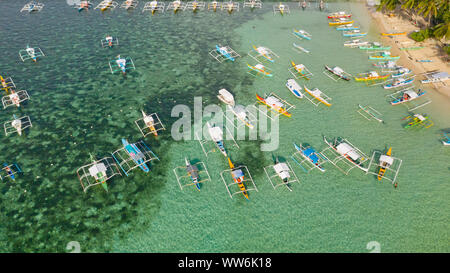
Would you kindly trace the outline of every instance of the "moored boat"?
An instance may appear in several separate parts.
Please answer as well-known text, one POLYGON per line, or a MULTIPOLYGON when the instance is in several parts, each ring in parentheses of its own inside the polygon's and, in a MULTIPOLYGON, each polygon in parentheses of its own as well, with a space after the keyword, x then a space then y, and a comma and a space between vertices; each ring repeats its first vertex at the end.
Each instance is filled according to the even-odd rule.
POLYGON ((349 20, 344 18, 341 18, 334 20, 331 22, 329 22, 329 26, 335 26, 344 25, 353 24, 354 22, 353 20, 349 20))
POLYGON ((388 151, 387 151, 385 155, 381 155, 379 159, 379 171, 377 177, 378 180, 380 181, 383 177, 385 173, 387 168, 393 164, 394 160, 391 156, 392 151, 392 147, 390 147, 388 151))
POLYGON ((344 11, 339 11, 337 12, 336 12, 328 14, 327 18, 329 19, 340 18, 349 18, 353 15, 352 14, 348 14, 344 11))
POLYGON ((411 89, 407 89, 402 92, 400 92, 400 96, 396 97, 391 101, 391 105, 393 105, 393 106, 401 104, 407 102, 417 99, 426 94, 426 91, 419 89, 417 92, 411 89))
POLYGON ((309 40, 311 40, 312 35, 307 32, 303 30, 298 30, 294 29, 293 32, 296 35, 302 38, 309 40))
POLYGON ((408 85, 412 83, 414 80, 414 78, 405 79, 400 77, 396 79, 391 83, 383 86, 384 89, 388 89, 395 88, 408 85))
POLYGON ((381 43, 377 42, 372 42, 368 44, 370 45, 359 46, 361 47, 358 47, 362 50, 368 50, 366 51, 377 50, 390 50, 391 48, 391 46, 383 46, 381 43))
POLYGON ((325 172, 325 170, 320 164, 320 158, 317 153, 313 148, 309 146, 307 147, 299 146, 294 143, 295 144, 293 144, 296 150, 300 152, 300 154, 302 157, 310 162, 322 172, 325 172))
POLYGON ((266 98, 265 99, 256 94, 256 97, 259 102, 276 111, 277 112, 282 114, 287 117, 291 117, 292 114, 288 112, 284 106, 284 105, 279 99, 274 96, 269 96, 266 98))
POLYGON ((373 55, 369 56, 369 59, 372 60, 397 60, 401 57, 399 56, 392 56, 390 52, 386 51, 383 51, 377 55, 373 55))
POLYGON ((294 79, 288 79, 286 83, 286 87, 291 91, 293 95, 300 99, 303 98, 304 95, 301 92, 302 89, 294 79))
POLYGON ((327 106, 331 106, 331 102, 330 104, 322 95, 324 93, 317 88, 315 88, 311 90, 304 86, 304 90, 313 97, 323 104, 327 106))
POLYGON ((229 166, 231 170, 231 175, 233 179, 234 182, 236 183, 246 199, 248 200, 249 198, 249 196, 245 186, 243 182, 244 180, 244 172, 240 169, 235 168, 234 165, 229 157, 228 156, 228 160, 229 166))
POLYGON ((219 90, 219 95, 217 97, 223 102, 228 105, 234 106, 235 105, 235 101, 233 95, 227 90, 223 88, 219 90))
POLYGON ((350 81, 350 79, 349 77, 345 75, 345 71, 341 68, 336 66, 332 68, 326 65, 325 64, 325 69, 331 73, 335 75, 344 80, 349 81, 350 81))
POLYGON ((379 73, 375 71, 371 71, 367 73, 365 73, 359 74, 359 75, 355 77, 355 81, 369 81, 380 80, 384 80, 388 78, 389 76, 389 74, 383 75, 377 74, 379 73))

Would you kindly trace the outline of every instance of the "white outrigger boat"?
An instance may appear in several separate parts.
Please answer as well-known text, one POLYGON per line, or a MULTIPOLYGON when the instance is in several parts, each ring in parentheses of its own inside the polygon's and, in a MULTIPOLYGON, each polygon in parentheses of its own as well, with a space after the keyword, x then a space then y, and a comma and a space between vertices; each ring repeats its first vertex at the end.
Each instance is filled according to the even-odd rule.
POLYGON ((175 13, 179 11, 180 10, 185 10, 186 8, 186 4, 179 0, 175 0, 175 1, 169 3, 168 7, 167 5, 167 10, 173 10, 174 12, 175 13))
POLYGON ((244 0, 243 7, 243 8, 247 7, 251 9, 258 8, 262 8, 262 4, 261 0, 244 0))
POLYGON ((120 7, 125 9, 127 10, 131 9, 135 9, 138 5, 139 1, 135 0, 125 0, 121 5, 120 7))
POLYGON ((235 105, 235 101, 233 95, 227 90, 223 88, 219 90, 219 95, 217 97, 223 102, 228 105, 233 106, 235 105))
POLYGON ((234 2, 231 0, 228 2, 223 2, 221 5, 221 10, 225 10, 230 14, 234 11, 239 11, 239 4, 238 2, 234 2))
POLYGON ((324 141, 329 147, 323 150, 321 153, 327 160, 341 170, 344 174, 348 174, 350 170, 356 167, 366 172, 368 168, 364 168, 365 162, 369 159, 362 151, 357 148, 347 140, 342 138, 335 138, 333 142, 329 141, 324 136, 324 141), (333 153, 329 153, 330 150, 333 153), (327 153, 328 151, 328 157, 327 153))
POLYGON ((284 4, 281 2, 277 5, 278 4, 273 5, 273 12, 274 14, 278 12, 282 15, 284 15, 286 13, 290 13, 290 10, 288 5, 284 4))
POLYGON ((293 191, 292 190, 289 185, 295 182, 299 182, 299 181, 295 173, 290 165, 287 161, 285 162, 280 162, 276 157, 275 164, 268 166, 264 167, 264 170, 266 174, 268 179, 272 185, 274 189, 275 189, 280 186, 286 186, 286 187, 289 191, 293 191), (275 180, 278 176, 279 180, 277 181, 275 180))
POLYGON ((100 9, 100 11, 113 10, 120 5, 116 2, 111 0, 104 0, 98 4, 94 9, 100 9))
POLYGON ((304 97, 303 93, 301 93, 302 89, 299 84, 294 80, 296 79, 288 79, 285 85, 291 91, 294 96, 300 99, 304 97))
POLYGON ((22 61, 25 62, 25 60, 31 59, 35 62, 37 62, 37 58, 44 56, 45 56, 41 49, 38 47, 33 48, 28 45, 27 44, 27 48, 19 51, 19 55, 22 61))
POLYGON ((126 75, 127 71, 130 70, 134 70, 135 68, 135 66, 131 58, 129 57, 123 58, 119 55, 118 54, 117 59, 109 61, 109 65, 111 73, 113 74, 116 72, 121 71, 123 75, 126 75))
POLYGON ((142 12, 151 11, 152 15, 156 12, 164 12, 165 8, 165 3, 160 1, 153 0, 153 1, 145 3, 144 7, 142 11, 142 12))
POLYGON ((208 10, 212 10, 212 11, 216 12, 217 9, 220 8, 220 5, 218 1, 210 1, 212 2, 208 3, 208 10))
POLYGON ((186 6, 186 9, 191 10, 195 13, 196 12, 205 9, 206 3, 201 1, 193 0, 195 1, 188 2, 186 6))
POLYGON ((391 76, 392 78, 396 78, 403 77, 408 75, 413 72, 409 69, 404 67, 398 67, 398 68, 391 76))
POLYGON ((296 44, 297 43, 293 43, 293 45, 294 49, 295 49, 300 52, 301 51, 306 53, 310 53, 310 51, 306 49, 301 46, 296 44))
POLYGON ((142 135, 145 137, 149 134, 153 134, 154 136, 158 136, 158 131, 163 130, 165 130, 165 128, 158 116, 157 113, 153 113, 149 115, 148 115, 142 110, 141 109, 142 116, 143 117, 135 121, 135 123, 139 129, 142 135))
POLYGON ((331 106, 332 104, 328 101, 332 99, 329 97, 320 90, 317 88, 315 88, 311 90, 304 86, 304 89, 306 93, 310 95, 313 99, 307 97, 308 96, 305 96, 313 105, 318 106, 319 103, 321 103, 327 106, 331 106), (314 99, 318 101, 319 102, 314 102, 313 100, 314 99))
POLYGON ((446 72, 432 72, 434 73, 429 73, 425 75, 427 79, 421 81, 422 84, 435 83, 442 83, 445 81, 446 81, 450 80, 450 74, 446 72))
POLYGON ((223 132, 221 128, 217 126, 211 126, 207 121, 208 131, 211 138, 215 143, 220 152, 226 157, 227 157, 227 153, 224 146, 223 137, 223 132))
POLYGON ((256 121, 249 118, 251 116, 246 110, 244 106, 240 105, 233 106, 231 105, 227 105, 228 108, 237 118, 239 120, 244 124, 251 129, 255 128, 254 127, 253 122, 256 121))
POLYGON ((39 12, 40 11, 43 9, 44 5, 45 4, 34 1, 32 1, 28 3, 22 8, 20 12, 26 11, 30 13, 37 11, 39 12))
POLYGON ((26 90, 22 90, 18 91, 11 90, 11 92, 9 95, 5 95, 2 99, 2 103, 4 108, 6 108, 9 106, 14 105, 18 107, 20 107, 20 104, 24 101, 28 100, 30 98, 26 90))
POLYGON ((4 123, 4 130, 6 135, 14 133, 19 133, 17 134, 22 135, 23 130, 24 130, 29 127, 33 127, 30 119, 29 116, 25 116, 20 118, 17 118, 14 114, 13 116, 13 120, 4 123))
POLYGON ((108 35, 103 39, 101 41, 101 45, 103 48, 109 46, 107 47, 112 48, 113 46, 117 46, 119 45, 119 41, 117 37, 113 37, 109 35, 108 35))
POLYGON ((392 81, 392 82, 383 86, 384 89, 389 89, 396 88, 409 85, 414 81, 414 77, 411 77, 406 79, 402 77, 400 77, 393 80, 392 81))
POLYGON ((347 47, 351 47, 353 48, 362 46, 370 44, 369 43, 368 41, 364 41, 359 39, 355 39, 348 41, 344 42, 344 46, 347 47))

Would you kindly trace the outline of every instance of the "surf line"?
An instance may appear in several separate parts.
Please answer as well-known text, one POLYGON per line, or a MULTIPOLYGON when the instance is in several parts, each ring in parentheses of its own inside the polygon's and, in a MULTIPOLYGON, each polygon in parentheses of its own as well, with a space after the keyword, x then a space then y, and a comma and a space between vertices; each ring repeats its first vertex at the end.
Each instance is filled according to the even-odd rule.
POLYGON ((180 259, 178 265, 179 268, 204 268, 207 270, 209 270, 212 263, 212 260, 194 259, 189 259, 186 256, 184 260, 180 259))

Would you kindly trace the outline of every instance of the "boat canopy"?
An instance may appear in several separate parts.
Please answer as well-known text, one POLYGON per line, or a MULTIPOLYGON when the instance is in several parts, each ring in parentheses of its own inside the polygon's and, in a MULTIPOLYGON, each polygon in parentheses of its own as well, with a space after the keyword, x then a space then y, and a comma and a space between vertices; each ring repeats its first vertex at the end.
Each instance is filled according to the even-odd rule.
POLYGON ((89 168, 89 172, 91 176, 96 177, 98 173, 101 173, 106 172, 107 169, 104 163, 97 163, 99 164, 95 164, 89 168))
POLYGON ((380 163, 386 163, 390 165, 392 165, 394 161, 395 160, 391 157, 386 155, 381 155, 380 158, 380 163))
POLYGON ((375 71, 371 71, 370 73, 369 71, 369 76, 372 77, 377 77, 380 75, 375 71))
POLYGON ((336 67, 333 68, 333 71, 337 73, 344 73, 344 70, 341 68, 336 66, 336 67))
POLYGON ((421 121, 427 120, 426 119, 423 115, 419 114, 416 114, 413 116, 417 118, 421 121))
POLYGON ((354 161, 358 160, 360 157, 360 156, 349 144, 345 143, 340 143, 340 144, 336 146, 336 149, 339 154, 343 155, 347 155, 351 157, 354 161))
POLYGON ((243 177, 244 175, 243 171, 240 169, 236 169, 238 170, 233 170, 231 173, 232 175, 235 179, 243 177))
POLYGON ((411 99, 416 98, 418 97, 417 93, 411 90, 408 90, 403 93, 406 94, 411 98, 411 99))
POLYGON ((216 142, 218 141, 222 141, 223 139, 223 132, 221 128, 219 127, 210 127, 209 130, 210 135, 212 139, 216 142))
POLYGON ((225 100, 229 102, 233 102, 234 105, 234 99, 233 95, 227 90, 225 89, 221 89, 220 88, 219 93, 223 98, 225 100))
POLYGON ((283 107, 284 106, 282 102, 278 99, 276 97, 270 96, 265 99, 266 103, 270 105, 274 105, 279 107, 283 107))
POLYGON ((290 177, 289 170, 290 170, 287 164, 285 163, 279 163, 273 166, 273 167, 275 171, 281 179, 291 178, 290 177))

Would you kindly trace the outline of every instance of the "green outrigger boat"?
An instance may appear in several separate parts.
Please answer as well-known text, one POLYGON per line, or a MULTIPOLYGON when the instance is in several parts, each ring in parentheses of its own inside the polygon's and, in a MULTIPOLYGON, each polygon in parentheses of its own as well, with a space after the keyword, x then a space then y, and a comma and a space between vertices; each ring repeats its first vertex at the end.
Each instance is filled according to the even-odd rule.
POLYGON ((376 50, 390 50, 391 48, 391 46, 384 46, 381 44, 377 42, 373 42, 368 45, 358 47, 360 48, 358 49, 365 50, 369 50, 367 51, 376 50))

